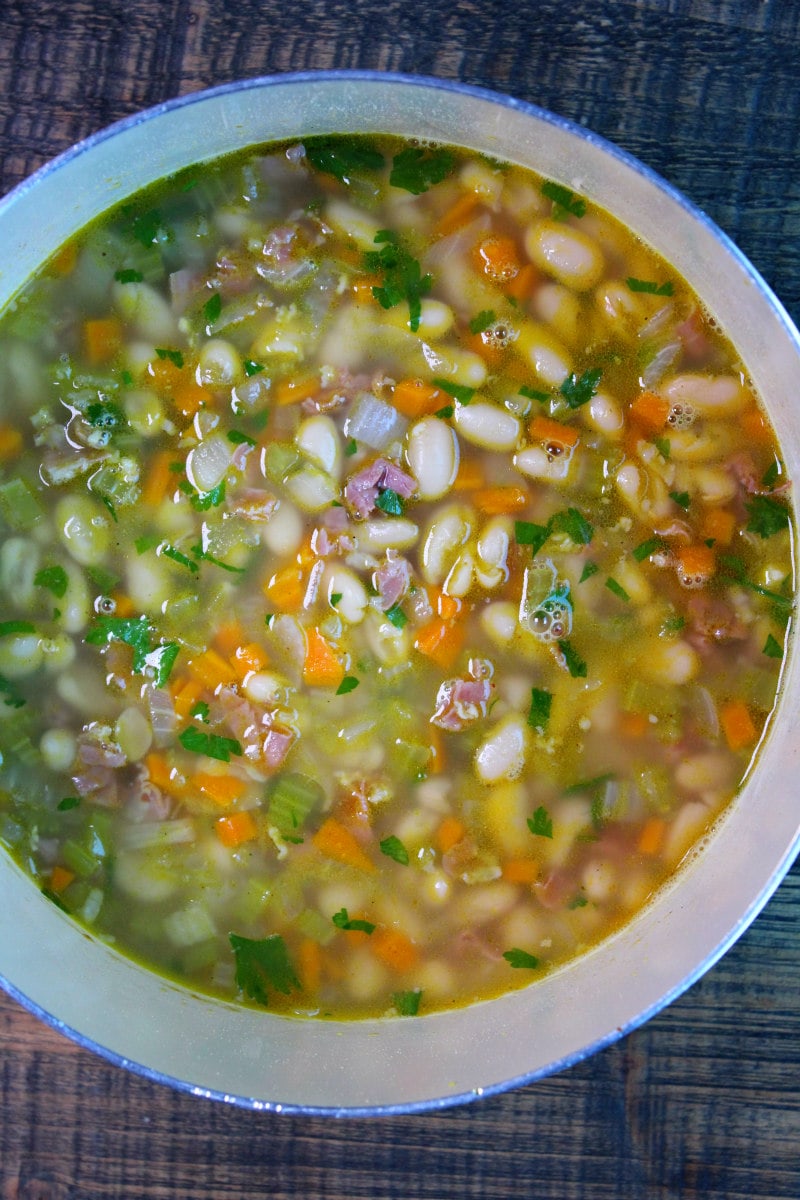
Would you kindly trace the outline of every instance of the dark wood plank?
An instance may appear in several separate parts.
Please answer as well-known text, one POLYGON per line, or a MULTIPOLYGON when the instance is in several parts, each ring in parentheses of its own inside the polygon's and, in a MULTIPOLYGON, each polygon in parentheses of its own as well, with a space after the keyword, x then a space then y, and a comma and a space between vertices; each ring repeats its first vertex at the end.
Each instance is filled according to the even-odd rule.
MULTIPOLYGON (((248 1113, 182 1095, 112 1067, 45 1027, 6 997, 0 999, 0 1200, 230 1200, 263 1196, 312 1200, 438 1200, 530 1196, 545 1200, 792 1200, 800 1196, 800 868, 795 868, 754 926, 715 968, 669 1009, 613 1047, 557 1077, 459 1109, 428 1115, 340 1122, 248 1113)), ((431 0, 423 6, 392 0, 300 0, 292 7, 273 0, 240 0, 232 7, 201 0, 5 0, 0 6, 0 191, 92 130, 164 98, 239 77, 292 70, 345 67, 433 74, 506 91, 584 123, 637 155, 685 191, 733 236, 777 290, 797 320, 800 316, 800 96, 800 6, 779 0, 533 0, 431 0)))

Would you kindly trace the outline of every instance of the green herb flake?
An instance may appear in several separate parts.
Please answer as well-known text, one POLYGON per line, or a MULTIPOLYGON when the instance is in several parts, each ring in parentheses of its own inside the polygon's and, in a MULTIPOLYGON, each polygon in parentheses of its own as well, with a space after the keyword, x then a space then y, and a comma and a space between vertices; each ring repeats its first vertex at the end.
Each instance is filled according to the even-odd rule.
POLYGON ((526 385, 524 385, 518 388, 518 393, 524 397, 530 399, 535 400, 541 403, 548 401, 550 398, 550 393, 532 388, 526 385))
POLYGON ((772 491, 779 478, 782 473, 782 465, 775 459, 766 470, 762 478, 762 486, 772 491))
POLYGON ((161 347, 156 347, 155 352, 159 359, 170 361, 177 369, 182 369, 184 365, 184 358, 181 351, 173 349, 161 347))
POLYGON ((774 638, 772 634, 768 634, 762 653, 769 657, 779 659, 783 658, 783 649, 780 643, 774 638))
POLYGON ((265 1006, 269 1004, 268 988, 286 995, 302 987, 291 964, 284 940, 280 935, 271 935, 261 940, 253 940, 231 933, 229 939, 235 957, 236 973, 236 983, 240 990, 252 999, 265 1006))
POLYGON ((36 628, 31 622, 23 620, 8 620, 10 621, 0 622, 0 637, 17 634, 27 634, 36 632, 36 628))
POLYGON ((590 401, 595 394, 602 376, 602 368, 594 368, 586 371, 578 377, 573 372, 564 379, 559 390, 570 408, 577 409, 590 401))
POLYGON ((605 587, 617 597, 626 603, 630 603, 630 596, 618 581, 612 577, 608 577, 605 582, 605 587))
POLYGON ((398 629, 403 629, 408 622, 408 618, 398 603, 396 603, 389 608, 385 613, 386 618, 398 629))
POLYGON ((232 429, 227 434, 227 440, 235 445, 247 445, 253 448, 258 443, 249 435, 237 429, 232 429))
POLYGON ((441 419, 448 419, 453 417, 454 413, 454 407, 451 405, 446 405, 434 413, 434 416, 441 419))
POLYGON ((133 386, 134 380, 132 373, 128 369, 123 369, 120 373, 121 381, 124 387, 129 388, 133 386))
POLYGON ((143 615, 137 618, 122 618, 101 616, 96 617, 85 636, 86 643, 94 645, 104 645, 113 640, 121 641, 133 648, 133 670, 139 674, 144 670, 150 648, 150 631, 147 617, 143 615))
POLYGON ((382 853, 401 865, 408 865, 410 860, 408 852, 401 840, 394 835, 390 835, 380 841, 379 846, 382 853))
POLYGON ((336 691, 335 695, 344 695, 349 693, 359 686, 359 680, 355 677, 346 675, 342 680, 336 691))
POLYGON ((34 576, 34 585, 47 589, 59 599, 65 595, 68 587, 68 577, 64 568, 59 565, 40 569, 34 576))
POLYGON ((688 509, 690 502, 690 494, 685 491, 683 492, 670 492, 669 495, 672 500, 680 507, 685 510, 688 509))
POLYGON ((462 405, 468 405, 475 395, 476 389, 465 385, 460 385, 443 378, 434 377, 433 382, 434 386, 438 388, 454 398, 462 405))
POLYGON ((585 907, 588 903, 587 898, 581 894, 577 894, 569 901, 567 907, 569 910, 573 910, 585 907))
POLYGON ((651 440, 665 460, 669 460, 671 452, 671 441, 667 438, 655 437, 651 440))
POLYGON ((77 808, 81 803, 80 797, 76 796, 69 796, 62 799, 56 806, 57 811, 64 812, 77 808))
POLYGON ((402 516, 405 510, 403 500, 398 493, 389 488, 385 488, 380 492, 375 501, 375 506, 388 515, 398 516, 402 516))
POLYGON ((155 671, 155 683, 157 687, 163 687, 168 680, 180 649, 176 642, 163 643, 148 653, 146 657, 146 664, 155 671))
POLYGON ((587 677, 588 671, 587 663, 581 658, 573 648, 568 640, 562 639, 557 643, 564 657, 565 664, 570 675, 574 678, 583 678, 587 677))
POLYGON ((251 359, 245 359, 242 365, 246 376, 250 377, 264 371, 266 365, 251 359))
POLYGON ((382 274, 384 284, 372 287, 372 293, 383 309, 390 309, 405 301, 409 309, 409 327, 412 332, 418 332, 421 315, 421 299, 431 288, 433 277, 429 274, 422 275, 420 264, 401 244, 396 234, 388 230, 380 230, 373 241, 382 247, 378 250, 366 252, 364 256, 366 270, 371 273, 382 274))
POLYGON ((376 927, 375 924, 361 919, 350 919, 347 910, 344 906, 343 908, 334 914, 332 918, 333 923, 337 928, 347 931, 358 931, 369 935, 373 933, 376 927))
POLYGON ((118 282, 124 284, 142 282, 144 279, 143 273, 135 269, 118 269, 114 275, 114 279, 118 282))
POLYGON ((210 715, 209 705, 203 701, 197 701, 190 710, 190 716, 206 723, 208 723, 210 715))
POLYGON ((399 992, 393 994, 393 1004, 399 1016, 418 1016, 422 994, 422 989, 414 989, 414 990, 399 992))
POLYGON ((568 188, 554 181, 548 180, 541 185, 541 193, 555 205, 553 216, 572 215, 579 218, 584 216, 586 212, 586 204, 585 200, 577 196, 568 188))
POLYGON ((379 170, 384 164, 384 157, 376 147, 366 140, 346 140, 342 138, 320 138, 306 143, 306 158, 316 170, 333 176, 342 182, 349 184, 353 176, 364 172, 379 170))
POLYGON ((26 705, 26 701, 19 692, 16 685, 9 680, 4 676, 0 675, 0 693, 3 697, 3 703, 5 707, 17 709, 24 707, 26 705))
POLYGON ((221 314, 222 308, 222 299, 220 293, 216 292, 203 304, 203 318, 207 324, 212 325, 216 322, 221 314))
POLYGON ((531 702, 527 720, 529 726, 544 733, 546 729, 551 713, 552 701, 552 694, 546 690, 533 687, 531 691, 531 702))
POLYGON ((625 281, 629 289, 633 292, 650 294, 658 296, 672 296, 674 291, 673 283, 669 281, 660 284, 654 281, 647 281, 638 279, 634 277, 628 277, 625 281))
POLYGON ((587 560, 584 565, 579 581, 579 583, 583 583, 594 575, 598 573, 600 569, 598 565, 590 560, 587 560))
POLYGON ((171 545, 165 544, 161 549, 161 554, 166 557, 190 570, 192 573, 196 573, 200 570, 197 563, 171 545))
POLYGON ((658 551, 663 548, 663 543, 659 537, 652 537, 637 545, 631 552, 634 558, 638 562, 642 562, 658 551))
POLYGON ((350 438, 345 445, 345 455, 349 457, 357 453, 358 449, 357 441, 353 438, 350 438))
POLYGON ((141 555, 161 544, 162 540, 161 535, 157 534, 145 534, 135 540, 134 544, 137 554, 141 555))
POLYGON ((107 509, 113 520, 116 524, 118 522, 118 518, 114 504, 108 496, 100 492, 95 492, 98 498, 104 505, 107 509))
POLYGON ((551 527, 549 523, 543 526, 530 522, 516 520, 515 525, 515 539, 518 545, 529 545, 534 556, 538 553, 549 537, 551 532, 551 527))
POLYGON ((407 191, 415 195, 420 195, 436 184, 442 182, 452 171, 456 160, 450 151, 442 149, 424 149, 412 146, 404 149, 394 156, 389 179, 390 185, 407 191))
POLYGON ((762 539, 772 536, 789 527, 789 512, 786 505, 772 497, 755 495, 750 501, 745 502, 745 507, 749 518, 746 531, 757 533, 762 539))
POLYGON ((549 523, 551 532, 560 532, 566 534, 575 545, 587 545, 591 542, 594 532, 593 527, 577 509, 569 508, 554 514, 549 523))
POLYGON ((162 220, 160 212, 155 208, 135 217, 132 224, 132 231, 134 238, 146 247, 152 246, 156 242, 167 239, 167 232, 162 226, 162 220))
POLYGON ((179 734, 179 741, 186 750, 225 762, 230 762, 231 755, 242 756, 243 752, 241 745, 237 740, 218 735, 205 732, 193 726, 189 726, 179 734))
POLYGON ((523 969, 536 969, 540 966, 540 961, 537 957, 526 951, 518 948, 513 948, 503 953, 503 957, 509 964, 512 968, 523 969))
POLYGON ((595 793, 602 787, 614 778, 613 774, 609 772, 588 779, 582 780, 564 789, 564 795, 572 795, 586 792, 591 793, 595 793))
POLYGON ((497 320, 494 310, 483 310, 469 321, 469 330, 471 334, 476 335, 481 333, 488 329, 497 320))
POLYGON ((540 806, 534 811, 533 816, 527 819, 527 825, 532 835, 552 839, 553 837, 553 824, 548 812, 543 806, 540 806))
POLYGON ((335 592, 330 594, 329 599, 331 606, 336 607, 341 600, 344 593, 335 592))

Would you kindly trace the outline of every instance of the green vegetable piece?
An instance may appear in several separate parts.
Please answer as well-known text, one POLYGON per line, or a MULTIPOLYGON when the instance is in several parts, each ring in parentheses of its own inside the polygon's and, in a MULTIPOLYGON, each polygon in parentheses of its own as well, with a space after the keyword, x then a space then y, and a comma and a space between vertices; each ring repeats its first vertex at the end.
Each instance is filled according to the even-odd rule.
POLYGON ((77 808, 81 803, 80 797, 76 796, 69 796, 62 799, 56 806, 58 811, 63 812, 77 808))
POLYGON ((265 370, 265 365, 254 360, 250 359, 245 359, 242 364, 246 376, 251 377, 265 370))
POLYGON ((333 176, 348 185, 354 175, 368 171, 379 170, 384 164, 384 156, 367 140, 347 140, 340 138, 320 138, 306 143, 306 158, 316 170, 333 176))
POLYGON ((394 993, 392 998, 394 1006, 400 1016, 418 1016, 422 994, 422 989, 415 989, 413 990, 394 993))
POLYGON ((393 490, 389 488, 385 488, 380 492, 375 501, 376 506, 388 515, 402 516, 405 510, 403 499, 393 490))
POLYGON ((227 432, 227 439, 234 445, 246 444, 252 447, 256 446, 256 441, 249 435, 239 430, 234 429, 227 432))
POLYGON ((391 309, 406 300, 409 308, 409 327, 413 333, 418 330, 421 316, 421 299, 431 289, 432 279, 430 274, 422 275, 420 265, 400 243, 396 234, 388 230, 381 230, 376 235, 374 241, 382 246, 380 250, 366 252, 364 256, 366 269, 370 272, 383 275, 383 285, 372 287, 372 293, 384 309, 391 309))
POLYGON ((647 281, 638 279, 634 277, 628 277, 625 282, 631 291, 641 293, 645 293, 660 296, 669 296, 673 295, 674 289, 672 282, 668 281, 660 284, 654 281, 647 281))
POLYGON ((180 649, 177 643, 171 642, 162 644, 147 654, 146 659, 147 665, 155 670, 155 683, 157 687, 163 687, 168 680, 180 649))
POLYGON ((132 226, 133 235, 143 246, 150 246, 163 240, 168 240, 168 233, 162 226, 160 212, 156 209, 152 209, 135 217, 132 226))
POLYGON ((451 405, 447 405, 436 411, 433 415, 441 419, 448 419, 453 417, 454 413, 454 407, 451 405))
POLYGON ((21 478, 13 478, 0 483, 0 516, 7 526, 15 532, 25 532, 35 527, 44 518, 44 511, 38 498, 28 481, 21 478))
POLYGON ((625 602, 630 602, 630 596, 620 584, 612 577, 608 577, 605 582, 605 587, 621 600, 625 602))
POLYGON ((250 998, 265 1006, 269 1004, 268 988, 286 995, 302 987, 291 964, 284 940, 280 935, 274 934, 260 940, 254 940, 231 933, 229 939, 235 958, 236 972, 235 977, 237 986, 250 998))
POLYGON ((344 695, 349 693, 359 686, 359 680, 353 676, 345 676, 336 691, 335 695, 344 695))
POLYGON ((144 280, 144 276, 142 272, 135 269, 120 269, 115 272, 114 279, 118 282, 125 284, 129 283, 140 282, 144 280))
POLYGON ((585 371, 579 378, 573 373, 567 376, 561 385, 559 390, 570 408, 577 409, 590 401, 597 391, 602 375, 602 371, 599 367, 585 371))
POLYGON ((527 821, 528 828, 533 835, 551 839, 553 838, 553 823, 547 811, 543 806, 539 806, 527 821))
POLYGON ((408 865, 410 860, 408 852, 401 840, 394 835, 390 835, 380 841, 379 846, 382 853, 401 865, 408 865))
POLYGON ((549 393, 524 385, 518 388, 518 393, 526 398, 542 402, 549 400, 549 393))
POLYGON ((332 920, 334 925, 341 930, 363 932, 368 935, 373 933, 376 927, 373 923, 360 919, 350 919, 346 908, 343 908, 333 915, 332 920))
POLYGON ((513 948, 503 953, 503 958, 509 963, 512 968, 523 969, 537 969, 540 964, 540 960, 535 956, 524 950, 517 948, 513 948))
POLYGON ((287 772, 277 776, 271 786, 267 815, 269 823, 277 828, 284 837, 294 833, 303 826, 311 812, 320 807, 324 802, 325 794, 321 785, 311 777, 298 772, 287 772))
POLYGON ((756 495, 744 504, 749 518, 746 528, 750 532, 754 532, 762 538, 767 538, 789 527, 790 519, 788 509, 784 503, 772 497, 756 495))
POLYGON ((690 496, 688 492, 684 491, 685 492, 670 492, 669 496, 677 505, 685 510, 688 509, 690 502, 690 496))
POLYGON ((586 213, 586 201, 577 196, 568 188, 554 181, 547 180, 541 186, 541 193, 555 204, 553 216, 573 215, 580 218, 586 213))
POLYGON ((147 617, 143 615, 137 618, 96 617, 85 636, 85 642, 94 645, 104 645, 113 640, 121 641, 134 649, 133 668, 135 672, 143 672, 150 647, 150 631, 147 617))
POLYGON ((171 362, 179 369, 183 368, 184 362, 183 355, 181 351, 173 349, 160 347, 156 347, 156 353, 159 359, 163 360, 167 360, 171 362))
POLYGON ((216 292, 207 300, 203 306, 203 318, 209 325, 213 325, 218 319, 222 310, 222 299, 220 293, 216 292))
POLYGON ((575 545, 586 545, 591 542, 594 532, 593 527, 576 508, 569 508, 554 514, 549 523, 551 532, 560 532, 565 533, 575 545))
POLYGON ((187 568, 193 573, 199 572, 199 567, 197 563, 175 548, 170 545, 164 545, 161 550, 162 555, 187 568))
POLYGON ((671 450, 671 443, 669 439, 660 437, 654 437, 652 440, 662 457, 667 460, 670 458, 671 450))
POLYGON ((345 445, 345 455, 349 457, 357 453, 358 449, 357 441, 353 438, 350 438, 345 445))
POLYGON ((208 724, 210 713, 209 705, 203 701, 197 701, 191 709, 189 715, 208 724))
POLYGON ((642 562, 663 547, 663 543, 659 537, 653 537, 646 540, 635 547, 631 553, 637 562, 642 562))
POLYGON ((516 520, 515 525, 515 539, 519 545, 529 545, 534 556, 538 553, 549 537, 551 532, 551 524, 541 525, 529 522, 516 520))
POLYGON ((438 388, 454 398, 460 403, 464 405, 468 405, 475 394, 476 389, 465 385, 460 385, 439 377, 434 377, 433 384, 438 388))
POLYGON ((123 414, 119 407, 107 401, 88 404, 84 414, 89 423, 95 428, 112 430, 123 426, 126 422, 123 414))
POLYGON ((483 310, 469 321, 469 331, 474 335, 480 334, 490 327, 496 320, 496 313, 492 310, 483 310))
POLYGON ((586 663, 577 653, 573 648, 568 640, 564 639, 558 641, 558 645, 564 657, 565 663, 570 675, 574 678, 583 678, 587 676, 588 672, 588 668, 586 663))
POLYGON ((551 714, 552 700, 552 693, 545 690, 533 687, 531 691, 531 702, 527 720, 528 725, 544 734, 551 714))
POLYGON ((329 600, 330 604, 334 607, 341 601, 343 593, 330 593, 329 600))
POLYGON ((407 147, 394 156, 389 181, 392 186, 404 189, 415 195, 421 194, 447 177, 453 169, 455 160, 451 152, 443 149, 424 149, 417 147, 407 147))
POLYGON ((772 634, 768 634, 765 645, 762 652, 766 656, 778 659, 783 658, 783 648, 779 642, 774 638, 772 634))
POLYGON ((17 709, 24 707, 27 703, 23 696, 19 693, 17 686, 4 676, 0 675, 0 694, 3 698, 3 704, 5 707, 17 709))
POLYGON ((8 620, 10 621, 0 622, 0 637, 18 634, 27 634, 36 632, 36 628, 31 622, 23 620, 8 620))
POLYGON ((766 470, 762 478, 762 485, 770 490, 773 489, 779 478, 782 473, 782 465, 775 459, 766 470))
POLYGON ((152 549, 161 544, 162 540, 161 535, 157 534, 146 534, 136 539, 134 545, 138 555, 140 555, 152 549))
POLYGON ((241 745, 237 740, 202 731, 194 726, 189 726, 179 734, 179 740, 187 751, 205 755, 220 761, 229 762, 232 755, 242 756, 243 752, 241 745))
POLYGON ((595 563, 590 560, 587 560, 583 568, 579 581, 581 583, 592 577, 594 575, 598 573, 600 568, 595 563))
POLYGON ((61 598, 65 595, 68 585, 68 577, 63 567, 57 565, 40 569, 34 576, 34 585, 45 588, 54 594, 57 598, 61 598))
POLYGON ((578 894, 570 900, 567 906, 569 910, 573 910, 584 907, 589 903, 585 896, 578 894))
POLYGON ((388 609, 385 613, 386 618, 398 629, 403 629, 408 622, 408 618, 398 603, 396 603, 388 609))

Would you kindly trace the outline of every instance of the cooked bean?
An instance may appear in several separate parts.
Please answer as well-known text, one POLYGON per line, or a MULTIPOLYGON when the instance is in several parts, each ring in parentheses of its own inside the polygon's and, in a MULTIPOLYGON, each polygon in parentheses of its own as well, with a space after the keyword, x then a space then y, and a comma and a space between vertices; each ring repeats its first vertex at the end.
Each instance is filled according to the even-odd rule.
POLYGON ((427 583, 441 583, 450 569, 459 549, 466 545, 473 528, 473 516, 470 510, 463 506, 454 505, 439 511, 434 517, 424 534, 421 561, 423 576, 427 583))
POLYGON ((495 783, 503 779, 512 780, 519 776, 525 764, 527 745, 527 732, 525 724, 522 719, 516 716, 510 716, 498 724, 478 748, 475 755, 475 765, 479 778, 486 783, 495 783))
POLYGON ((65 496, 56 504, 55 515, 56 525, 63 544, 75 561, 84 566, 95 566, 101 563, 108 551, 111 540, 110 518, 102 507, 85 496, 65 496))
POLYGON ((459 434, 467 440, 490 450, 499 451, 513 450, 517 447, 521 433, 521 423, 518 417, 507 411, 489 403, 473 401, 468 405, 458 405, 455 414, 455 422, 459 434))
POLYGON ((439 499, 449 490, 455 480, 459 461, 458 439, 453 429, 444 421, 433 416, 426 416, 417 421, 410 427, 407 437, 406 457, 412 473, 417 482, 419 499, 428 500, 439 499))
POLYGON ((603 255, 595 242, 581 231, 563 223, 546 219, 534 222, 526 233, 525 240, 526 250, 535 264, 565 285, 580 291, 585 291, 595 286, 601 277, 604 267, 603 255))

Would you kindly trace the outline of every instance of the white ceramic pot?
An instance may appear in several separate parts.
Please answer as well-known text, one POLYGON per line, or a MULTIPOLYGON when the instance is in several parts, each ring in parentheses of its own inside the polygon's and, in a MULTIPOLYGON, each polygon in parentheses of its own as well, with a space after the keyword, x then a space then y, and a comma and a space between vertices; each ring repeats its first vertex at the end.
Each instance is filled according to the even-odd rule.
MULTIPOLYGON (((66 917, 0 852, 0 972, 10 993, 65 1033, 124 1066, 192 1092, 255 1108, 341 1115, 434 1108, 529 1081, 575 1062, 635 1027, 674 998, 711 966, 757 914, 787 871, 800 842, 800 801, 796 786, 800 749, 792 718, 800 697, 796 645, 786 664, 777 720, 744 789, 693 862, 630 925, 579 960, 521 991, 458 1011, 409 1019, 340 1023, 293 1020, 216 1001, 176 987, 120 956, 66 917)), ((676 266, 735 342, 774 422, 790 477, 800 480, 800 338, 773 294, 727 238, 698 210, 641 164, 589 132, 521 102, 457 84, 371 73, 321 73, 256 79, 168 102, 88 139, 23 183, 0 204, 0 309, 57 245, 105 209, 154 180, 198 161, 262 142, 336 132, 394 133, 453 143, 534 168, 611 211, 676 266)))

